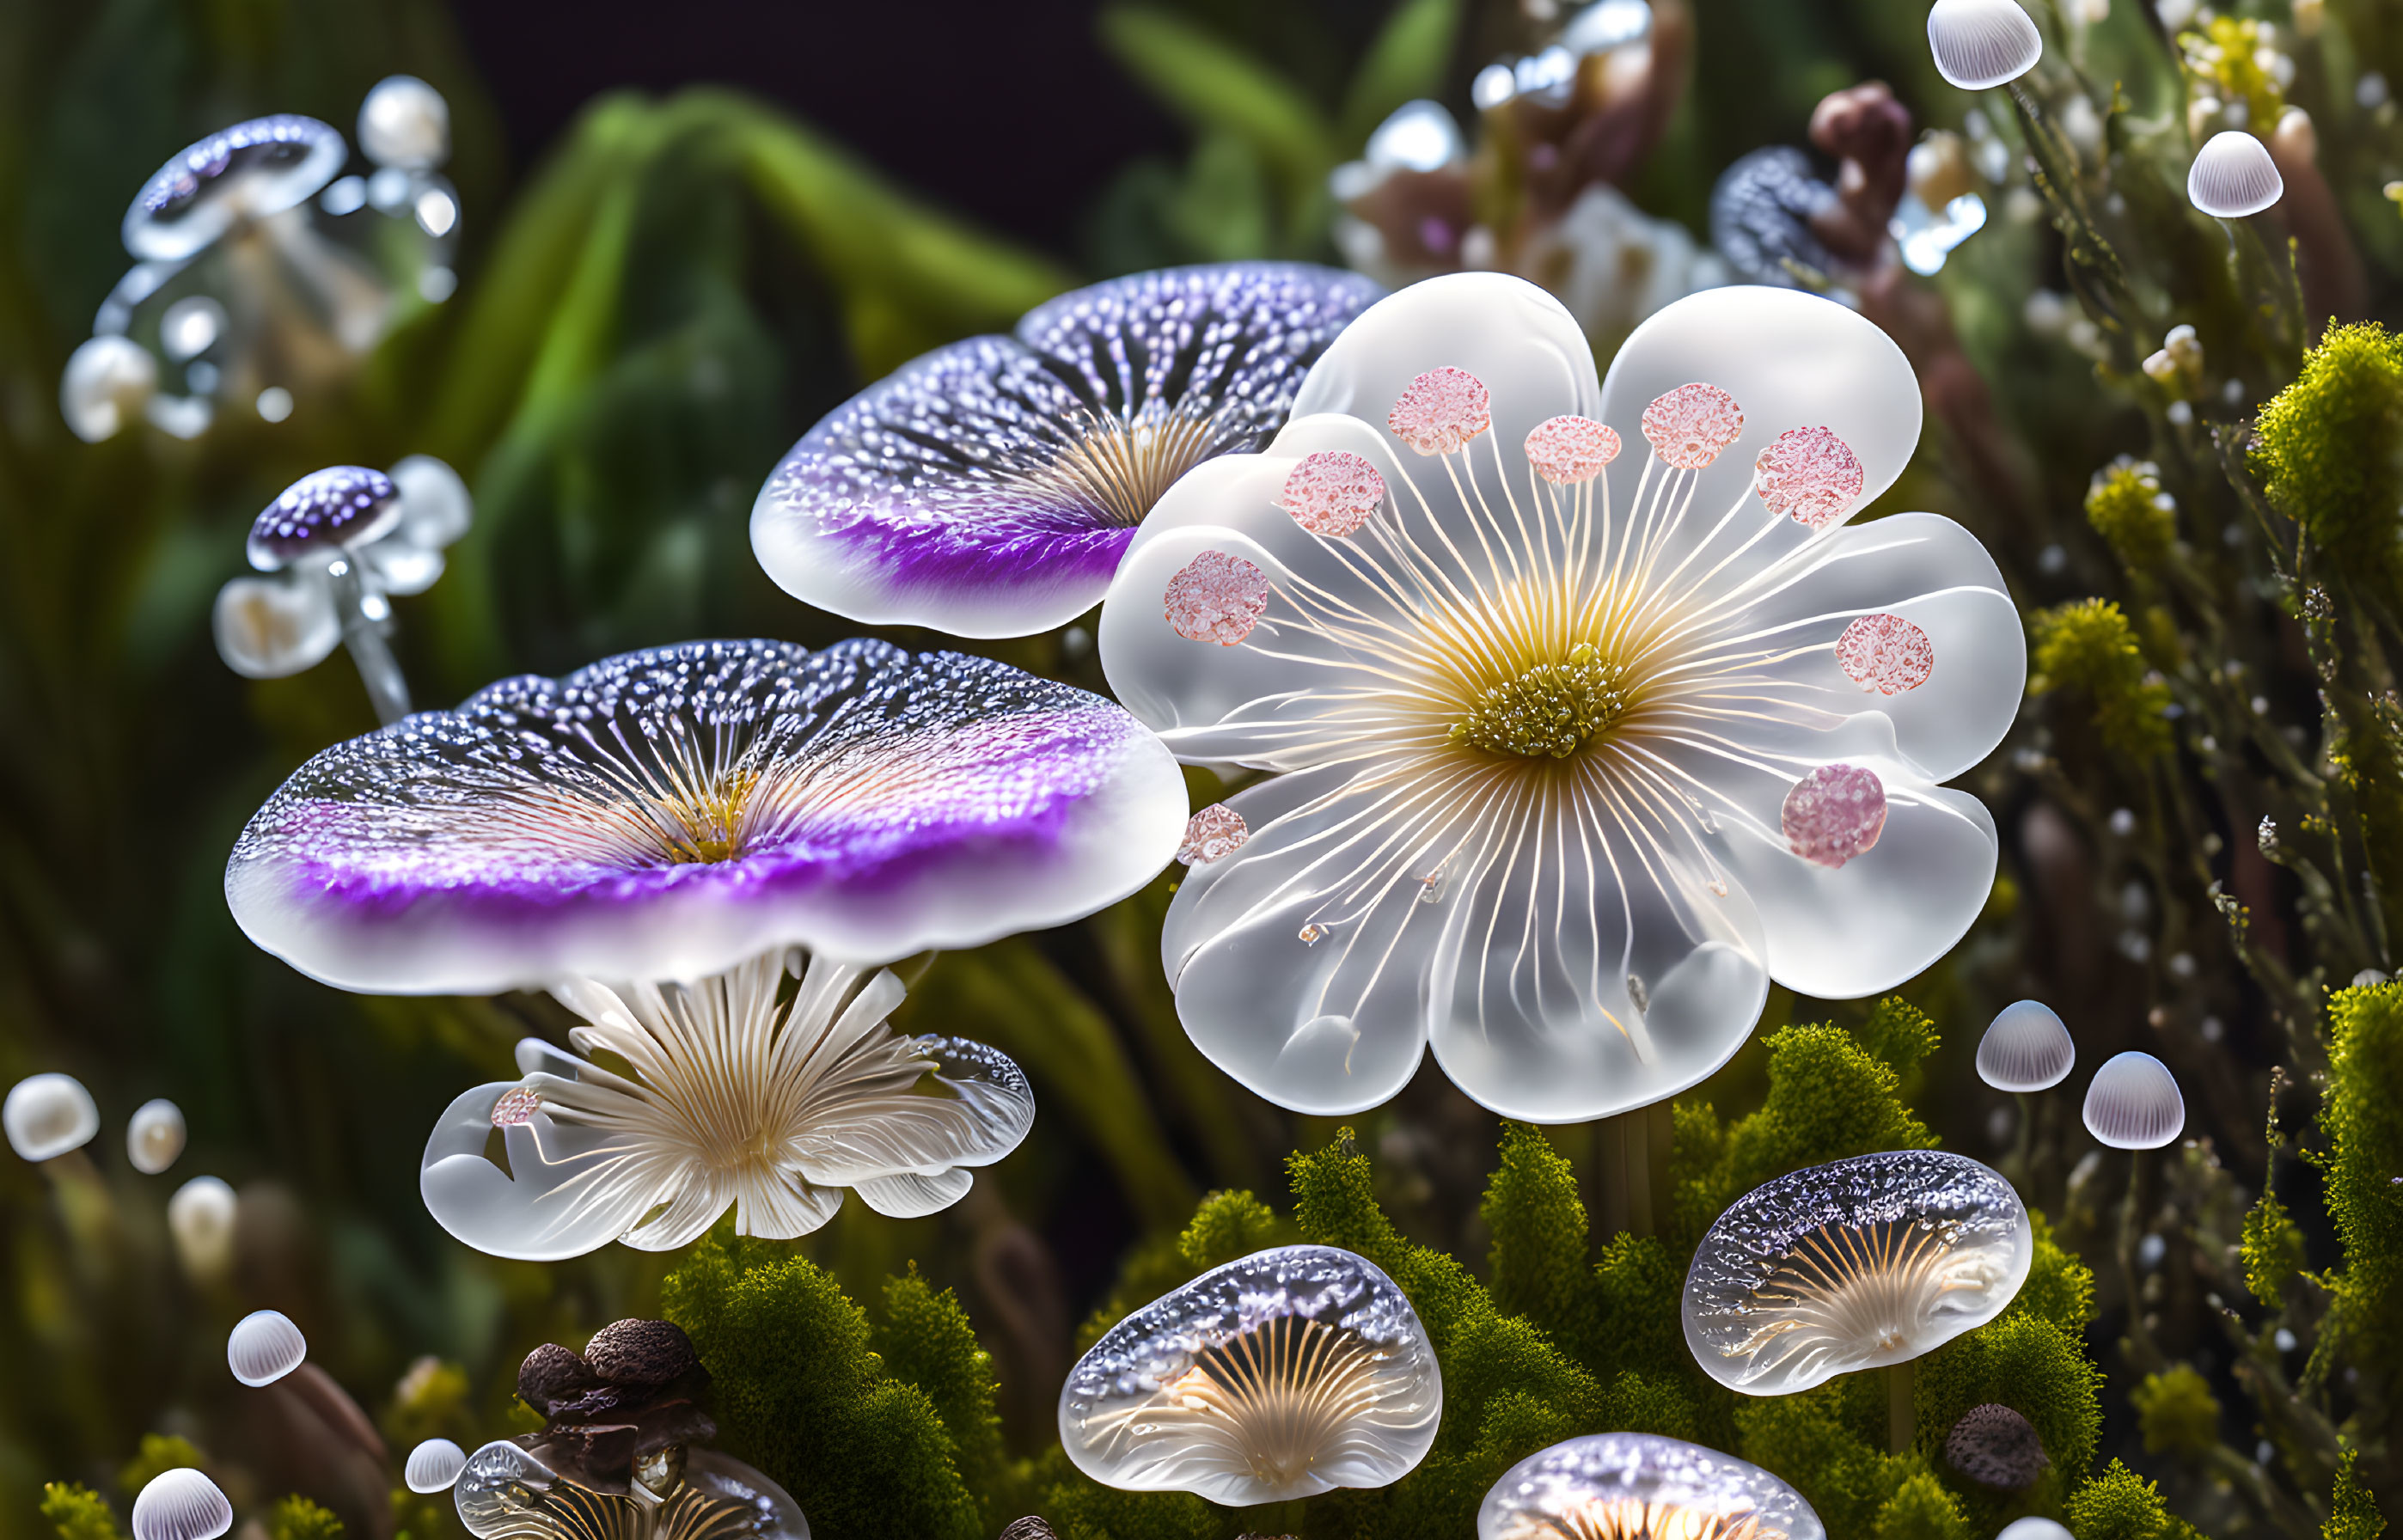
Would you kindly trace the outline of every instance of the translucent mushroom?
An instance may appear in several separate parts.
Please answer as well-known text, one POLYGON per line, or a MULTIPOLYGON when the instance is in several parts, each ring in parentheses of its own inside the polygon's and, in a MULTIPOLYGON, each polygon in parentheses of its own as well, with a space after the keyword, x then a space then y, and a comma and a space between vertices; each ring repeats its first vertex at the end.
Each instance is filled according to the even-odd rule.
POLYGON ((2018 1093, 2046 1090, 2064 1080, 2077 1061, 2074 1039, 2057 1013, 2038 1001, 2021 1000, 2007 1006, 1994 1018, 1979 1043, 1975 1062, 1980 1079, 1993 1089, 2018 1093))
POLYGON ((231 1263, 238 1202, 231 1186, 213 1175, 201 1175, 186 1182, 169 1200, 166 1213, 169 1228, 179 1261, 188 1275, 204 1282, 222 1276, 231 1263))
POLYGON ((2016 1409, 1998 1404, 1985 1404, 1971 1408, 1957 1420, 1945 1439, 1945 1458, 1954 1470, 1983 1486, 2007 1491, 2022 1491, 2032 1486, 2050 1464, 2034 1426, 2016 1409))
POLYGON ((170 1100, 155 1099, 141 1105, 130 1119, 127 1131, 128 1159, 136 1171, 146 1174, 159 1174, 171 1167, 183 1151, 187 1138, 186 1121, 180 1108, 170 1100))
POLYGON ((811 1529, 799 1505, 779 1486, 757 1470, 709 1448, 685 1450, 673 1488, 665 1494, 599 1491, 583 1485, 515 1441, 488 1443, 469 1456, 453 1488, 454 1503, 463 1526, 479 1540, 591 1540, 595 1535, 639 1534, 649 1540, 809 1540, 811 1529))
POLYGON ((1995 1535, 1995 1540, 2076 1540, 2072 1531, 2052 1519, 2035 1516, 2020 1518, 2006 1526, 1995 1535))
POLYGON ((2034 1237, 2025 1209, 2009 1183, 1979 1162, 1938 1150, 1877 1153, 1811 1168, 1773 1180, 1740 1199, 1714 1224, 1696 1252, 1684 1290, 1683 1317, 1687 1343, 1707 1374, 1730 1388, 1756 1395, 1792 1394, 1812 1388, 1839 1374, 1908 1362, 1999 1315, 2020 1290, 2033 1261, 2034 1237))
POLYGON ((1825 1540, 1827 1532, 1807 1502, 1789 1485, 1753 1464, 1704 1447, 1646 1433, 1611 1433, 1577 1437, 1549 1447, 1512 1466, 1490 1490, 1479 1510, 1477 1540, 1825 1540))
POLYGON ((174 1467, 147 1481, 134 1500, 131 1524, 133 1540, 215 1540, 230 1531, 234 1512, 226 1495, 201 1471, 189 1467, 174 1467))
POLYGON ((89 1091, 71 1075, 51 1071, 29 1076, 14 1085, 0 1106, 0 1127, 4 1127, 8 1144, 19 1157, 33 1163, 49 1160, 79 1148, 96 1135, 100 1122, 97 1108, 89 1091))
POLYGON ((308 1343, 297 1325, 280 1311, 262 1309, 243 1318, 229 1334, 227 1351, 229 1367, 235 1378, 247 1386, 268 1386, 290 1374, 305 1361, 308 1343))
POLYGON ((553 995, 585 1020, 570 1035, 580 1058, 529 1038, 518 1049, 523 1080, 481 1086, 454 1100, 427 1143, 420 1184, 429 1213, 456 1238, 491 1255, 550 1261, 618 1241, 649 1251, 685 1246, 731 1206, 738 1232, 782 1240, 812 1231, 833 1217, 849 1187, 879 1214, 910 1218, 945 1209, 968 1192, 974 1171, 1015 1150, 1034 1123, 1035 1103, 1023 1074, 1002 1053, 961 1038, 902 1035, 885 1020, 904 996, 896 977, 781 950, 694 983, 604 985, 580 978, 554 983, 553 995), (506 1168, 486 1154, 496 1134, 507 1155, 506 1168), (779 990, 788 965, 799 986, 786 997, 779 990))
POLYGON ((2013 0, 1936 0, 1928 14, 1926 27, 1931 51, 1938 72, 1949 83, 1965 90, 1985 90, 2016 80, 2035 66, 2042 53, 2042 36, 2032 18, 2013 0))
POLYGON ((1408 1299, 1379 1268, 1353 1253, 1318 1245, 1267 1250, 1214 1269, 1118 1323, 1075 1367, 1061 1393, 1059 1422, 1063 1446, 1079 1470, 1104 1485, 1133 1491, 1183 1491, 1235 1506, 1294 1499, 1340 1487, 1375 1488, 1393 1483, 1417 1465, 1432 1445, 1441 1415, 1442 1387, 1437 1358, 1408 1299))
POLYGON ((389 596, 421 593, 443 572, 443 548, 461 537, 472 520, 472 503, 458 474, 438 459, 420 455, 402 460, 389 475, 361 466, 335 466, 315 472, 288 487, 255 520, 246 547, 251 564, 271 577, 236 577, 220 590, 213 618, 219 653, 229 667, 250 678, 281 677, 305 670, 326 658, 338 642, 347 645, 382 721, 396 721, 410 710, 407 687, 387 639, 392 615, 389 596))
POLYGON ((2132 1150, 2159 1148, 2176 1141, 2184 1128, 2185 1111, 2181 1091, 2168 1068, 2156 1057, 2136 1050, 2117 1054, 2101 1068, 2090 1082, 2083 1106, 2083 1119, 2090 1132, 2100 1142, 2112 1147, 2132 1150))
POLYGON ((397 74, 377 83, 363 101, 356 126, 359 147, 376 164, 410 172, 430 172, 447 160, 450 148, 450 118, 446 101, 432 86, 414 76, 397 74))
POLYGON ((2201 212, 2221 219, 2237 219, 2259 213, 2276 203, 2284 194, 2284 181, 2267 146, 2250 132, 2232 130, 2216 132, 2198 152, 2189 169, 2188 187, 2190 201, 2201 212))
POLYGON ((790 944, 864 963, 968 945, 1085 916, 1147 883, 1174 855, 1188 815, 1188 791, 1170 753, 1126 711, 1103 698, 983 659, 858 640, 814 652, 777 641, 693 643, 619 656, 556 680, 525 675, 316 755, 268 800, 236 843, 226 870, 228 906, 251 940, 313 977, 347 989, 407 994, 544 988, 563 978, 699 979, 790 944))
POLYGON ((1097 604, 1150 507, 1188 468, 1218 455, 1258 449, 1281 425, 1306 370, 1337 333, 1378 296, 1370 281, 1335 269, 1254 261, 1137 274, 1059 296, 1025 315, 1010 336, 973 338, 923 355, 835 410, 799 442, 763 485, 751 516, 753 548, 769 576, 794 597, 855 621, 932 625, 957 636, 1030 635, 1063 624, 1097 604))
POLYGON ((151 353, 122 336, 95 336, 78 346, 68 361, 61 384, 61 410, 72 432, 88 443, 109 439, 142 416, 159 387, 159 364, 151 353))
POLYGON ((139 258, 175 261, 191 257, 242 222, 262 219, 300 204, 329 182, 340 168, 346 153, 340 134, 322 121, 296 115, 276 115, 242 123, 201 140, 170 160, 145 186, 124 217, 122 231, 125 249, 139 258))
POLYGON ((451 1490, 466 1463, 466 1452, 451 1439, 437 1437, 423 1441, 412 1449, 405 1464, 404 1481, 410 1491, 422 1494, 430 1494, 451 1490))

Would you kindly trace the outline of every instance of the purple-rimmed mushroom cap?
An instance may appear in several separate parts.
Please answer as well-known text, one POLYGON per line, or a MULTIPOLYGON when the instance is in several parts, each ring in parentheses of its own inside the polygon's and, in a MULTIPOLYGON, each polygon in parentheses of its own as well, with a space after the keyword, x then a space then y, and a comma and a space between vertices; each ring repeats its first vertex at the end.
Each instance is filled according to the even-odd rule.
POLYGON ((1552 1446, 1514 1465, 1490 1490, 1479 1510, 1477 1540, 1612 1540, 1616 1537, 1689 1537, 1693 1540, 1826 1540, 1827 1532, 1809 1504, 1792 1487, 1757 1466, 1708 1448, 1650 1434, 1623 1432, 1580 1436, 1552 1446))
POLYGON ((211 244, 239 219, 262 217, 293 207, 312 196, 337 173, 348 153, 340 133, 322 121, 297 115, 276 115, 243 122, 204 138, 174 156, 140 190, 125 216, 122 233, 126 249, 139 258, 171 261, 185 259, 211 244))
POLYGON ((1067 922, 1124 897, 1168 865, 1188 821, 1187 793, 1174 759, 1153 735, 1110 701, 985 659, 856 640, 817 652, 773 641, 700 642, 620 655, 556 680, 528 675, 488 686, 453 711, 423 713, 318 754, 272 796, 238 839, 225 879, 232 915, 255 942, 313 977, 354 991, 480 993, 565 978, 699 978, 775 946, 802 944, 848 961, 881 961, 1067 922))
POLYGON ((1026 314, 1012 335, 972 338, 924 355, 846 403, 805 436, 764 484, 751 517, 754 549, 770 576, 799 600, 857 621, 925 624, 974 638, 1031 634, 1063 624, 1099 602, 1133 534, 1160 495, 1190 466, 1220 454, 1258 450, 1284 422, 1304 373, 1337 333, 1379 296, 1377 285, 1354 274, 1313 265, 1249 262, 1141 273, 1064 294, 1026 314))
POLYGON ((1904 1150, 1867 1155, 1799 1171, 1766 1183, 1729 1206, 1696 1249, 1681 1306, 1687 1342, 1702 1368, 1723 1385, 1757 1396, 1806 1391, 1838 1374, 1905 1363, 1996 1317, 2014 1298, 2033 1264, 2034 1234, 2024 1207, 2009 1182, 1978 1161, 1939 1150, 1904 1150))
POLYGON ((393 479, 382 472, 356 465, 337 465, 312 473, 291 485, 258 515, 247 538, 247 555, 253 566, 268 573, 313 557, 330 559, 344 550, 383 535, 400 520, 403 509, 393 479))

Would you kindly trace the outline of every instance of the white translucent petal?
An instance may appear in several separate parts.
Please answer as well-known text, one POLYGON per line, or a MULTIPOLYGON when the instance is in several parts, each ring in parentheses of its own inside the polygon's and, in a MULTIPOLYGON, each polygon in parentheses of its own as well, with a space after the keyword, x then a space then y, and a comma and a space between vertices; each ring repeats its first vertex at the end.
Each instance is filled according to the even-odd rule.
POLYGON ((973 1172, 962 1169, 952 1169, 930 1174, 906 1174, 860 1180, 852 1188, 877 1213, 895 1218, 914 1218, 931 1214, 948 1207, 966 1195, 973 1184, 973 1172))
POLYGON ((88 339, 71 355, 62 379, 60 396, 62 412, 74 434, 87 442, 100 442, 113 437, 140 417, 158 388, 158 363, 148 351, 123 336, 108 335, 88 339))
POLYGON ((2041 1002, 2021 999, 1998 1013, 1980 1040, 1975 1061, 1979 1077, 1991 1088, 2022 1094, 2049 1089, 2066 1078, 2076 1062, 2075 1042, 2059 1015, 2041 1002))
MULTIPOLYGON (((520 1040, 514 1050, 515 1061, 522 1075, 549 1074, 563 1079, 577 1079, 586 1066, 582 1062, 542 1039, 528 1037, 520 1040)), ((559 994, 559 986, 552 992, 559 994)), ((576 980, 579 985, 588 981, 576 980)))
MULTIPOLYGON (((958 1038, 897 1039, 894 1059, 901 1063, 933 1061, 934 1072, 900 1089, 890 1075, 847 1076, 814 1088, 810 1125, 795 1141, 799 1168, 813 1184, 854 1186, 868 1197, 865 1184, 886 1176, 939 1174, 949 1168, 991 1165, 1019 1146, 1032 1127, 1035 1109, 1031 1089, 1019 1066, 993 1048, 958 1038)), ((963 1179, 954 1197, 967 1189, 963 1179)))
POLYGON ((2174 1142, 2184 1131, 2185 1110, 2182 1095, 2173 1075, 2158 1058, 2136 1050, 2117 1055, 2097 1071, 2083 1103, 2083 1119, 2090 1132, 2099 1141, 2113 1147, 2128 1149, 2160 1148, 2174 1142))
POLYGON ((99 1131, 99 1114, 91 1097, 80 1082, 63 1073, 49 1072, 26 1077, 11 1088, 0 1108, 0 1124, 13 1151, 25 1160, 39 1162, 63 1155, 87 1144, 99 1131))
MULTIPOLYGON (((624 1244, 636 1249, 663 1253, 678 1249, 700 1239, 733 1201, 733 1193, 703 1172, 688 1169, 679 1183, 665 1191, 667 1206, 618 1237, 624 1244)), ((760 1232, 771 1238, 784 1238, 772 1220, 760 1232)), ((777 1202, 772 1211, 782 1216, 785 1206, 777 1202)))
POLYGON ((131 1523, 133 1540, 214 1540, 231 1530, 234 1514, 227 1496, 201 1470, 178 1466, 161 1473, 145 1485, 135 1500, 131 1523))
POLYGON ((451 1490, 465 1464, 466 1455, 458 1444, 447 1438, 433 1438, 422 1442, 412 1449, 405 1464, 404 1480, 410 1491, 423 1494, 430 1494, 451 1490))
POLYGON ((420 454, 405 457, 391 467, 388 473, 400 496, 403 519, 397 533, 407 543, 422 549, 438 550, 465 536, 473 520, 473 499, 462 477, 445 462, 432 456, 420 454))
POLYGON ((247 1386, 263 1386, 284 1378, 300 1366, 306 1356, 307 1343, 298 1325, 281 1312, 265 1309, 244 1317, 229 1333, 227 1347, 228 1364, 234 1377, 247 1386))
POLYGON ((220 589, 213 611, 213 630, 221 659, 237 673, 252 678, 279 678, 306 670, 327 657, 340 642, 340 624, 328 586, 314 575, 297 572, 271 576, 238 576, 220 589))
POLYGON ((127 1140, 129 1162, 143 1174, 158 1174, 167 1170, 183 1152, 188 1135, 184 1116, 173 1101, 155 1099, 138 1107, 128 1124, 127 1140))
POLYGON ((1590 344, 1569 311, 1542 288, 1508 274, 1473 272, 1452 274, 1410 285, 1381 299, 1343 330, 1312 368, 1293 404, 1294 420, 1319 413, 1343 413, 1380 425, 1418 375, 1440 368, 1463 368, 1491 391, 1492 437, 1514 449, 1537 423, 1561 414, 1595 415, 1594 403, 1601 398, 1590 344))
POLYGON ((557 1260, 589 1252, 620 1237, 665 1197, 622 1147, 594 1131, 558 1124, 543 1115, 501 1129, 509 1167, 506 1172, 485 1155, 493 1110, 503 1094, 521 1088, 514 1082, 478 1087, 452 1101, 429 1139, 421 1166, 421 1192, 428 1211, 454 1238, 489 1255, 525 1260, 557 1260))
POLYGON ((441 576, 446 563, 441 550, 423 548, 397 539, 388 538, 367 545, 358 554, 369 570, 377 586, 388 593, 405 597, 427 591, 441 576))

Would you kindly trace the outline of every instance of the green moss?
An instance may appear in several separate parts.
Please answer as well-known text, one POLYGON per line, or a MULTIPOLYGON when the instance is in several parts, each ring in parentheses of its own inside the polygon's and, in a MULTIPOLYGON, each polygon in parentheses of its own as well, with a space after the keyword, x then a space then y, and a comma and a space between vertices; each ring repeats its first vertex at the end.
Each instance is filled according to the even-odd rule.
MULTIPOLYGON (((1916 1361, 1914 1391, 1919 1449, 1934 1459, 1956 1420, 1976 1405, 1999 1404, 2021 1413, 2035 1429, 2057 1475, 2047 1479, 2072 1480, 2090 1468, 2103 1426, 2100 1395, 2103 1378, 2085 1354, 2082 1338, 2031 1311, 2007 1311, 1989 1325, 1954 1339, 1916 1361)), ((1965 1494, 1973 1490, 1963 1480, 1955 1483, 1965 1494)))
POLYGON ((1176 1251, 1195 1275, 1258 1251, 1292 1241, 1292 1227, 1249 1191, 1214 1191, 1203 1198, 1191 1223, 1178 1238, 1176 1251))
POLYGON ((1872 1533, 1874 1540, 1970 1540, 1971 1532, 1966 1515, 1942 1483, 1925 1470, 1909 1475, 1880 1510, 1872 1533))
POLYGON ((1499 1162, 1489 1182, 1480 1210, 1493 1237, 1490 1254, 1491 1288, 1496 1308, 1528 1317, 1566 1343, 1583 1339, 1590 1330, 1590 1270, 1588 1264, 1589 1223, 1571 1166, 1534 1125, 1504 1122, 1499 1162))
POLYGON ((2094 475, 2084 505, 2088 520, 2123 564, 2134 573, 2147 573, 2167 558, 2176 533, 2175 505, 2160 485, 2158 465, 2124 457, 2094 475))
POLYGON ((2378 1540, 2388 1527, 2374 1497, 2356 1474, 2357 1450, 2346 1450, 2340 1457, 2331 1498, 2330 1516, 2322 1528, 2322 1540, 2378 1540))
POLYGON ((2073 1492, 2066 1505, 2066 1521, 2077 1540, 2186 1540, 2196 1535, 2194 1529, 2169 1514, 2155 1484, 2143 1479, 2116 1459, 2105 1471, 2073 1492))
POLYGON ((2152 676, 2129 622, 2116 604, 2091 598, 2036 612, 2029 618, 2035 673, 2028 683, 2031 695, 2066 688, 2082 694, 2090 702, 2096 728, 2106 748, 2141 760, 2167 752, 2174 742, 2163 709, 2171 703, 2166 684, 2152 676))
POLYGON ((90 1489, 76 1483, 46 1482, 39 1512, 54 1529, 60 1540, 122 1540, 114 1517, 105 1501, 90 1489))
POLYGON ((959 1473, 981 1504, 983 1527, 996 1530, 1013 1515, 996 1512, 1022 1498, 1022 1484, 1013 1478, 1003 1443, 993 1363, 979 1341, 964 1309, 950 1289, 937 1290, 919 1276, 913 1264, 905 1274, 886 1279, 882 1319, 871 1327, 870 1343, 891 1375, 924 1391, 951 1439, 959 1473))
POLYGON ((163 1471, 182 1467, 202 1467, 206 1459, 197 1447, 182 1436, 149 1434, 141 1437, 136 1455, 118 1469, 117 1476, 118 1488, 129 1500, 163 1471))
POLYGON ((2305 1258, 2303 1236, 2273 1192, 2266 1191, 2248 1212, 2242 1230, 2241 1250, 2248 1291, 2263 1305, 2274 1309, 2280 1306, 2285 1286, 2302 1271, 2305 1258))
POLYGON ((396 1449, 410 1449, 429 1438, 447 1436, 470 1446, 477 1427, 468 1405, 472 1390, 465 1367, 429 1356, 417 1360, 398 1382, 379 1421, 387 1444, 396 1449))
POLYGON ((2220 1408, 2206 1380, 2189 1366, 2178 1365, 2162 1373, 2150 1374, 2131 1394, 2146 1452, 2201 1459, 2217 1446, 2220 1408))
POLYGON ((2096 1315, 2094 1300, 2095 1283, 2092 1271, 2058 1243, 2044 1214, 2031 1211, 2030 1219, 2035 1243, 2029 1274, 2008 1309, 2009 1313, 2029 1314, 2047 1320, 2071 1338, 2079 1337, 2096 1315))
POLYGON ((2327 1090, 2319 1119, 2329 1147, 2323 1158, 2324 1200, 2342 1247, 2342 1265, 2328 1280, 2337 1298, 2336 1329, 2324 1333, 2317 1352, 2334 1354, 2341 1342, 2346 1360, 2367 1380, 2378 1375, 2391 1387, 2403 1362, 2403 1190, 2389 1179, 2403 1169, 2403 982, 2337 991, 2329 1000, 2330 1050, 2327 1090))
POLYGON ((1733 1417, 1738 1437, 1735 1452, 1792 1484, 1813 1506, 1830 1535, 1868 1535, 1874 1532, 1879 1516, 1915 1463, 1888 1454, 1883 1448, 1885 1412, 1882 1389, 1876 1387, 1875 1406, 1847 1383, 1848 1380, 1878 1380, 1877 1376, 1853 1376, 1789 1395, 1738 1398, 1733 1417))
POLYGON ((291 1494, 279 1499, 269 1512, 266 1525, 270 1540, 341 1540, 345 1527, 332 1512, 304 1496, 291 1494))
POLYGON ((2391 577, 2396 547, 2397 505, 2403 503, 2403 349, 2376 323, 2329 326, 2320 344, 2309 351, 2298 378, 2260 410, 2254 462, 2271 502, 2337 559, 2336 566, 2391 577))

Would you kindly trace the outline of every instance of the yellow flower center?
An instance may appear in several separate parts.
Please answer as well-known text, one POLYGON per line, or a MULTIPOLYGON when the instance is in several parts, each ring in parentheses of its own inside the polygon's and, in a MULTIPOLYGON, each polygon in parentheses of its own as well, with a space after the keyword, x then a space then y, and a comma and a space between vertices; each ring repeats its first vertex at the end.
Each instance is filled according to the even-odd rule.
POLYGON ((1465 718, 1449 728, 1452 743, 1520 758, 1567 758, 1620 720, 1628 706, 1623 670, 1588 643, 1578 643, 1562 661, 1538 663, 1479 694, 1465 718))

